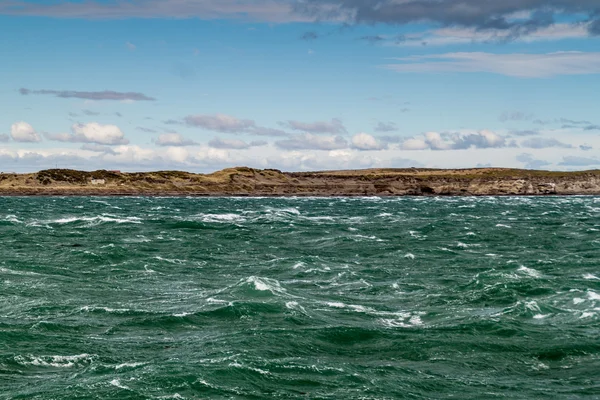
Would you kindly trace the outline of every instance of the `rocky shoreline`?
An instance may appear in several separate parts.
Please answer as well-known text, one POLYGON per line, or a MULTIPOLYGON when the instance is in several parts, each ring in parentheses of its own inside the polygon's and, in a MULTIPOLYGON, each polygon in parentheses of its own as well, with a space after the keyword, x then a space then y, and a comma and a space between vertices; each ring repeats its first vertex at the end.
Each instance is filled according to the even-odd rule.
POLYGON ((103 170, 90 172, 62 169, 46 170, 29 174, 0 173, 0 196, 227 196, 483 196, 522 195, 526 196, 543 195, 600 195, 600 170, 573 172, 562 172, 491 168, 452 170, 428 169, 378 169, 310 172, 284 172, 272 169, 261 170, 238 166, 209 174, 197 174, 179 171, 164 171, 140 173, 125 173, 103 170))

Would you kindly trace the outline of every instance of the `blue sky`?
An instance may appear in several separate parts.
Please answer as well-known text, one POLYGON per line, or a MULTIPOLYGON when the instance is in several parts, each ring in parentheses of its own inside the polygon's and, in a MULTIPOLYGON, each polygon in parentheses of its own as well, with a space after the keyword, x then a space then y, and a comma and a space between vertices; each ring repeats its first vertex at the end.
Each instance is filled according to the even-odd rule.
POLYGON ((419 167, 462 168, 482 166, 576 170, 600 168, 600 36, 600 3, 592 0, 524 0, 499 3, 480 0, 380 0, 267 0, 25 1, 7 0, 0 3, 0 77, 0 170, 21 172, 53 167, 88 169, 104 168, 130 170, 179 169, 206 172, 235 165, 300 170, 382 167, 419 167))

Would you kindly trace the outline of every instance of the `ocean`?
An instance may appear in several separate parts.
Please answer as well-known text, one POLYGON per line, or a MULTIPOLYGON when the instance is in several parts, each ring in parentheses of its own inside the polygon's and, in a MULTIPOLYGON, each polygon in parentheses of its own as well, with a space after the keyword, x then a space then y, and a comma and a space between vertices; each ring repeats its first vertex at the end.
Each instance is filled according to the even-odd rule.
POLYGON ((0 197, 0 399, 485 399, 600 398, 600 197, 217 198, 71 197, 0 197))

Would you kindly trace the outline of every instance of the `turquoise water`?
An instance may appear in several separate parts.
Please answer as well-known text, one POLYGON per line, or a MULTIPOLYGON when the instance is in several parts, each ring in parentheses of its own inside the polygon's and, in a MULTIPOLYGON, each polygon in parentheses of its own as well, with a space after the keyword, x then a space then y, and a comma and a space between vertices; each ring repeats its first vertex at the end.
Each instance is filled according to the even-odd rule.
POLYGON ((34 198, 0 198, 0 399, 268 399, 528 398, 600 398, 600 197, 370 198, 34 198))

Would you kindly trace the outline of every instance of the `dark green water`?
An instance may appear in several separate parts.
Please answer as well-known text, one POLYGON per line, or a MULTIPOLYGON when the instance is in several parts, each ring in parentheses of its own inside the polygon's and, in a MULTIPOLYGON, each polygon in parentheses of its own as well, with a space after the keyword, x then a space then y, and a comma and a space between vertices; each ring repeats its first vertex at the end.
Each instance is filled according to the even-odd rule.
POLYGON ((305 398, 310 399, 493 398, 600 398, 600 197, 496 198, 415 198, 291 199, 215 198, 0 198, 0 399, 232 399, 305 398))

